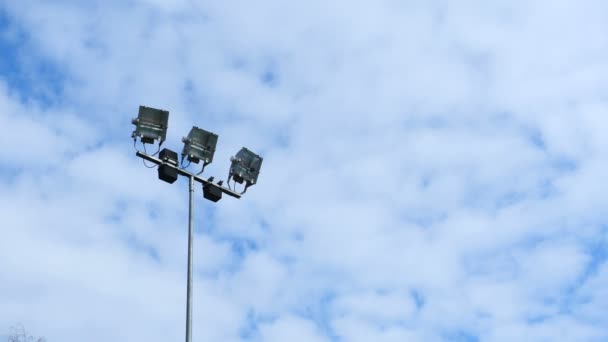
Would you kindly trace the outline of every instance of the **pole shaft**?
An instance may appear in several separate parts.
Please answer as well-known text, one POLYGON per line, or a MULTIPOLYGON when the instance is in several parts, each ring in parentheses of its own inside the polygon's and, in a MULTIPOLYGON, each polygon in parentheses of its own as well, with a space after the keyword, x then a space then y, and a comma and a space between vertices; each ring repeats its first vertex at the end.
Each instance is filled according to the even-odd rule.
POLYGON ((187 302, 186 325, 186 342, 191 342, 192 334, 192 285, 193 255, 193 204, 194 182, 194 177, 190 175, 189 180, 189 214, 188 237, 188 251, 187 286, 187 302))

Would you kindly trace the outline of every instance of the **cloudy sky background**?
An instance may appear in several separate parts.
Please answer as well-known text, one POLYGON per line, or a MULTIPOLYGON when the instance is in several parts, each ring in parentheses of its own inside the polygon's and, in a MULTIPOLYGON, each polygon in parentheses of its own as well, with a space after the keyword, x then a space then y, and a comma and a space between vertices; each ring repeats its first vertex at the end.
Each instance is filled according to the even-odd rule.
POLYGON ((225 179, 231 156, 244 145, 265 157, 259 183, 241 200, 226 198, 214 205, 196 193, 194 341, 345 342, 446 341, 608 341, 608 210, 608 118, 608 2, 597 0, 480 1, 391 1, 246 1, 130 0, 84 1, 0 0, 0 209, 0 338, 16 323, 51 341, 179 341, 184 337, 187 206, 187 182, 163 183, 133 155, 130 121, 140 104, 171 111, 167 147, 181 151, 181 139, 194 124, 221 136, 214 162, 205 173, 225 179))

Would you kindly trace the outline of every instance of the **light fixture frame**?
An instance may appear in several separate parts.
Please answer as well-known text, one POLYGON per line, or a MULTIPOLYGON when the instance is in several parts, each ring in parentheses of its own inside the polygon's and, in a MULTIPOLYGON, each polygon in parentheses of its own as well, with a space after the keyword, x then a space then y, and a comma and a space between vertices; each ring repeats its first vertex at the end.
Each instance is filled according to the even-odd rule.
POLYGON ((229 179, 232 178, 236 182, 240 184, 244 182, 246 183, 246 187, 256 184, 260 173, 263 160, 263 158, 245 147, 243 147, 235 156, 231 158, 231 164, 229 172, 229 179))
POLYGON ((138 117, 132 120, 132 124, 136 126, 136 127, 132 134, 132 139, 136 139, 139 137, 144 144, 152 144, 156 141, 159 141, 159 147, 166 139, 168 127, 169 111, 143 106, 139 106, 138 117))
POLYGON ((187 137, 181 138, 184 145, 182 152, 182 161, 185 157, 190 162, 197 164, 202 160, 204 166, 210 164, 213 160, 219 136, 212 132, 193 126, 187 137))

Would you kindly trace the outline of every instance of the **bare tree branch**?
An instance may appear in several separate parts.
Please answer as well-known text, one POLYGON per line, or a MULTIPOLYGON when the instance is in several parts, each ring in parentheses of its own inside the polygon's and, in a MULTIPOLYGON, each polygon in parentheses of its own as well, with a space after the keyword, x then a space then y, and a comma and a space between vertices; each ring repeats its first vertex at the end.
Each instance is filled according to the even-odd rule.
POLYGON ((44 337, 41 337, 35 340, 33 336, 28 334, 22 324, 17 325, 10 328, 11 332, 9 336, 8 337, 8 342, 44 342, 46 341, 44 337))

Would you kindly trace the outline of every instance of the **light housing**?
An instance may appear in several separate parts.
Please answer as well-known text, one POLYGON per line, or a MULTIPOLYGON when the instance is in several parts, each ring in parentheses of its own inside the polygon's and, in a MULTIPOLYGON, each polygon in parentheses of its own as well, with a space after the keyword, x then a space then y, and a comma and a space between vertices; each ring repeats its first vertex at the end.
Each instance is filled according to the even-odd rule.
POLYGON ((182 159, 187 157, 188 161, 198 164, 202 160, 205 166, 213 162, 213 157, 215 152, 218 139, 218 135, 194 126, 189 133, 188 136, 183 138, 184 146, 182 153, 182 159))
POLYGON ((241 184, 245 182, 247 187, 256 184, 258 176, 260 171, 263 158, 248 149, 244 147, 231 159, 231 165, 229 173, 229 177, 233 178, 237 183, 241 184))
POLYGON ((218 186, 214 184, 208 183, 203 185, 203 190, 204 198, 214 202, 218 202, 222 197, 222 191, 219 186, 218 186))
POLYGON ((178 166, 178 156, 176 152, 168 149, 164 148, 160 151, 159 155, 159 159, 160 159, 164 162, 176 167, 178 166))
POLYGON ((178 173, 177 168, 165 164, 158 166, 158 178, 170 184, 174 183, 178 178, 178 173))
POLYGON ((171 150, 165 148, 159 152, 159 159, 163 160, 163 164, 158 166, 158 178, 166 182, 171 184, 175 182, 178 178, 178 172, 177 168, 178 162, 178 157, 177 153, 171 150))
POLYGON ((138 118, 132 120, 132 124, 136 126, 135 132, 134 130, 131 136, 135 139, 139 136, 143 144, 153 144, 155 140, 158 140, 160 146, 166 140, 169 112, 165 110, 157 109, 144 106, 139 106, 138 118))

